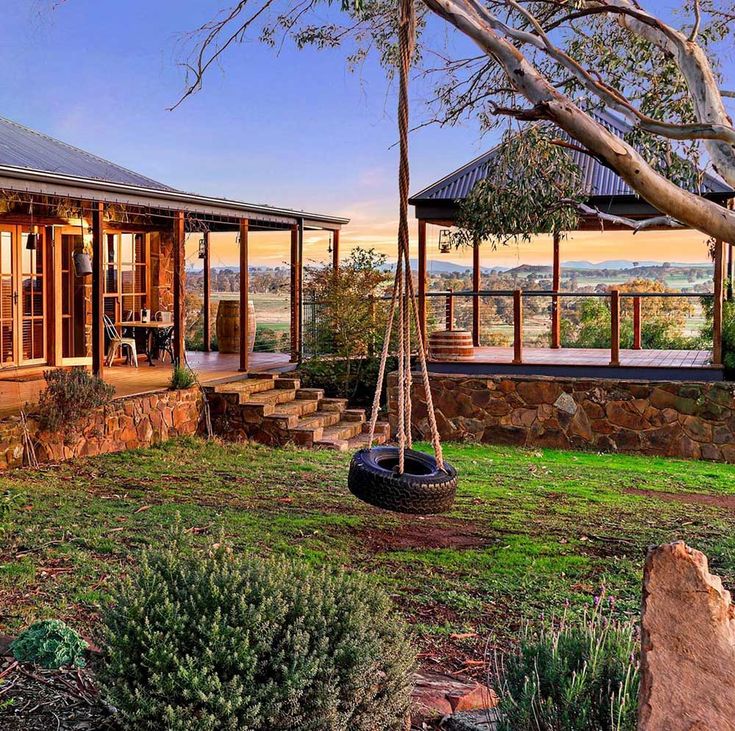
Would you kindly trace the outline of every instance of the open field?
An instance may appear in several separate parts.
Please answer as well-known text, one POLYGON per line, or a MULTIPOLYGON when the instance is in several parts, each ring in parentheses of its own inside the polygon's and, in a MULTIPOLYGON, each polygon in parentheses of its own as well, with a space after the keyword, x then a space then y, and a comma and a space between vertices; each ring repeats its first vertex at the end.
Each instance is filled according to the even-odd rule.
POLYGON ((414 626, 425 666, 479 673, 487 649, 508 647, 523 622, 586 609, 600 592, 614 598, 614 612, 637 614, 643 556, 648 545, 682 538, 709 555, 713 569, 731 588, 735 583, 735 489, 732 466, 662 459, 448 444, 447 456, 460 470, 461 482, 457 504, 451 515, 421 518, 384 513, 356 501, 346 489, 348 454, 210 443, 195 439, 168 443, 161 447, 31 471, 16 471, 0 477, 0 496, 11 506, 0 531, 0 632, 14 632, 34 619, 56 615, 89 632, 116 576, 133 568, 143 547, 160 544, 177 512, 199 541, 215 540, 221 527, 239 549, 262 553, 281 552, 366 573, 390 592, 414 626))

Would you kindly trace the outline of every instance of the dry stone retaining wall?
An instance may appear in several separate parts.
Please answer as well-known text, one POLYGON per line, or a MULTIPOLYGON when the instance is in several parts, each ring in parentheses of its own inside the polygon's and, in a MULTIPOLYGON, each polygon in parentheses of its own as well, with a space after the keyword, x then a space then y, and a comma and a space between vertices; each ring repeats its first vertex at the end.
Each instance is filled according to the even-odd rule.
MULTIPOLYGON (((443 439, 538 447, 589 449, 722 461, 735 463, 735 384, 720 382, 666 382, 510 376, 489 377, 431 374, 432 393, 440 432, 443 439)), ((425 399, 420 378, 415 374, 413 389, 414 428, 418 437, 429 437, 425 399)), ((397 395, 396 374, 389 376, 389 403, 391 424, 395 430, 397 395)))
MULTIPOLYGON (((153 445, 174 437, 195 434, 199 428, 201 408, 201 396, 197 388, 176 391, 164 391, 119 399, 90 413, 79 426, 72 437, 65 438, 62 434, 41 431, 32 417, 28 419, 29 432, 34 443, 37 457, 40 462, 54 462, 84 456, 92 456, 153 445)), ((19 417, 13 416, 0 420, 0 470, 23 464, 23 432, 19 417)))

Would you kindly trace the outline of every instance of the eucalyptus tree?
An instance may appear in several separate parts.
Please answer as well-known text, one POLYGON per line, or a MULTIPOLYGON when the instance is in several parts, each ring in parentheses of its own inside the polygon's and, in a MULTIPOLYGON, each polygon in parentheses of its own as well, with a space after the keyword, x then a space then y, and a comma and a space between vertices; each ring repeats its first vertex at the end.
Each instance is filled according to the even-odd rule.
MULTIPOLYGON (((561 172, 562 207, 527 200, 541 229, 558 224, 574 212, 605 216, 584 206, 572 172, 548 144, 582 150, 619 174, 635 192, 663 214, 652 221, 616 220, 635 229, 652 225, 688 226, 725 241, 735 242, 735 213, 690 191, 706 166, 735 188, 735 131, 728 108, 735 93, 722 87, 732 53, 735 6, 725 0, 687 0, 669 17, 658 16, 635 0, 416 0, 418 40, 415 71, 432 79, 436 93, 423 123, 456 124, 473 120, 483 131, 500 125, 540 125, 545 132, 533 133, 538 145, 525 145, 530 158, 522 160, 527 170, 544 159, 561 172), (426 30, 437 18, 474 43, 478 51, 468 55, 448 53, 426 30), (629 124, 631 132, 623 139, 611 132, 593 112, 605 107, 629 124)), ((289 38, 301 46, 329 48, 350 44, 349 62, 356 65, 372 50, 390 71, 396 57, 397 0, 300 0, 294 3, 275 0, 241 0, 190 34, 186 87, 181 100, 200 88, 209 70, 240 42, 255 37, 274 46, 289 38), (319 12, 325 4, 335 6, 327 16, 319 12)), ((504 221, 500 230, 516 229, 519 221, 504 221)), ((491 197, 478 190, 477 206, 491 197)), ((535 181, 549 193, 549 179, 535 181)))

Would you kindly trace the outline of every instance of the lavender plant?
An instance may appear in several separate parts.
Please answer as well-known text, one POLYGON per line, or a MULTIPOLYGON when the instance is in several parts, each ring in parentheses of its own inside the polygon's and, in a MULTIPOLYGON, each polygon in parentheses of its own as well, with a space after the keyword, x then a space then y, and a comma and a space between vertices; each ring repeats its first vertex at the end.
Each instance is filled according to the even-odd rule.
POLYGON ((604 615, 597 600, 595 610, 581 621, 564 621, 556 628, 548 628, 535 635, 528 627, 524 632, 518 651, 506 659, 499 672, 501 694, 499 731, 635 731, 639 680, 637 631, 634 625, 612 620, 604 615))

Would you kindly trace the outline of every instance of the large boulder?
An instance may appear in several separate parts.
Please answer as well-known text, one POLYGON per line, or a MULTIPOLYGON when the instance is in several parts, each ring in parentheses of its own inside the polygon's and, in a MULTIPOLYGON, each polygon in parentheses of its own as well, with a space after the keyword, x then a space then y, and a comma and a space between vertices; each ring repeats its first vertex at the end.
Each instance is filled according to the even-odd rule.
POLYGON ((735 731, 735 609, 729 592, 723 588, 720 578, 709 573, 707 558, 703 553, 690 548, 680 541, 650 549, 645 563, 642 614, 641 685, 639 703, 639 731, 735 731))

